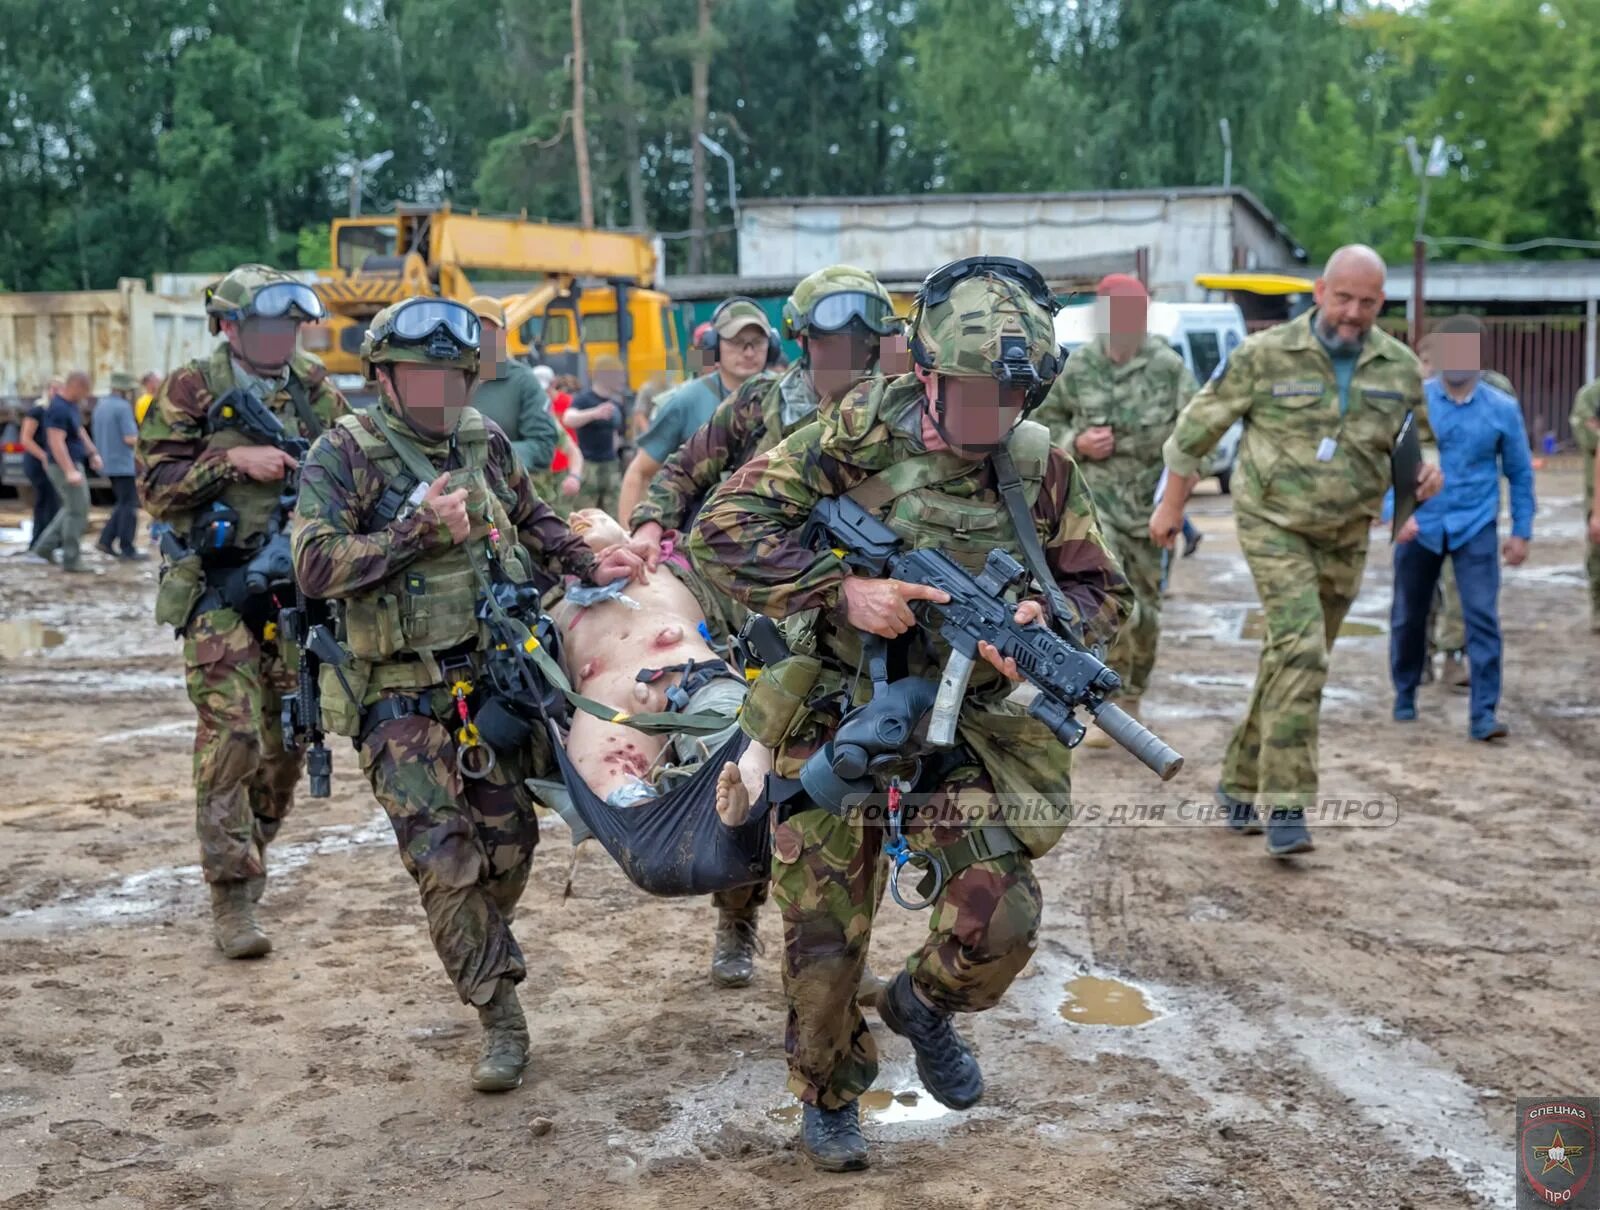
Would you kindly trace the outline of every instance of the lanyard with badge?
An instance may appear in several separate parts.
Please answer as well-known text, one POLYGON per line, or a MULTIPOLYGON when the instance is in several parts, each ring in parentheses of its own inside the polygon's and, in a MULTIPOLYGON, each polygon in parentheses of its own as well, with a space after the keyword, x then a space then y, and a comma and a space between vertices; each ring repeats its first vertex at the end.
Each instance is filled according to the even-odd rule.
POLYGON ((1352 364, 1349 381, 1341 387, 1338 380, 1338 371, 1335 367, 1335 387, 1340 389, 1339 406, 1340 425, 1335 436, 1324 437, 1318 445, 1315 456, 1317 461, 1323 463, 1331 462, 1338 448, 1338 439, 1342 435, 1345 418, 1348 412, 1350 392, 1353 383, 1355 368, 1352 364))

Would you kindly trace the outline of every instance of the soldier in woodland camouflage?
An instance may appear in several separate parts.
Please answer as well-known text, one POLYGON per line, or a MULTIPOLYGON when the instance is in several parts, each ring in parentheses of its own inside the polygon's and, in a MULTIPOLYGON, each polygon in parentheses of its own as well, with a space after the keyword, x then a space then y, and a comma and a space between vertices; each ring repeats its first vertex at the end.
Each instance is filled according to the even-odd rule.
MULTIPOLYGON (((1282 857, 1313 847, 1303 812, 1316 801, 1319 713, 1330 648, 1359 589, 1369 532, 1391 478, 1391 454, 1407 411, 1430 438, 1422 395, 1420 365, 1409 349, 1374 326, 1383 298, 1385 266, 1372 249, 1353 244, 1334 253, 1315 286, 1316 307, 1294 320, 1248 337, 1184 409, 1164 449, 1169 485, 1149 524, 1152 540, 1169 546, 1181 527, 1183 510, 1207 454, 1236 419, 1245 423, 1232 490, 1238 535, 1266 615, 1266 635, 1248 711, 1229 744, 1217 793, 1230 827, 1241 832, 1261 831, 1257 802, 1267 815, 1267 852, 1282 857)), ((1416 488, 1420 499, 1437 492, 1441 481, 1437 465, 1423 465, 1416 488)))
POLYGON ((303 758, 284 750, 280 716, 281 698, 296 682, 274 639, 275 595, 242 596, 237 590, 240 569, 266 541, 293 457, 207 419, 212 403, 236 388, 252 393, 279 417, 288 433, 311 439, 348 411, 317 360, 295 349, 298 324, 323 314, 315 294, 291 277, 263 265, 236 267, 207 296, 211 330, 226 337, 209 359, 191 362, 166 377, 139 430, 138 457, 143 506, 156 520, 170 526, 189 554, 167 559, 157 600, 157 617, 183 635, 187 692, 198 713, 194 759, 197 824, 204 877, 210 885, 216 945, 230 958, 260 957, 271 949, 253 907, 265 885, 265 852, 290 809, 303 758))
MULTIPOLYGON (((973 570, 997 547, 1027 557, 999 492, 995 459, 1004 447, 1020 479, 1013 496, 1029 517, 1066 607, 1089 635, 1110 638, 1129 604, 1128 590, 1100 536, 1087 490, 1066 453, 1051 449, 1047 429, 1019 417, 1041 399, 1058 366, 1051 297, 1041 277, 1021 262, 973 259, 946 266, 926 281, 911 320, 915 373, 867 381, 715 489, 697 520, 689 550, 704 576, 752 608, 776 618, 806 613, 815 663, 803 652, 763 673, 793 695, 788 710, 766 710, 755 687, 741 719, 754 738, 774 748, 774 774, 791 779, 870 689, 859 682, 862 631, 891 639, 889 659, 914 676, 936 676, 949 651, 937 637, 915 630, 909 601, 943 598, 934 588, 847 574, 838 554, 802 545, 798 534, 819 499, 849 494, 914 546, 937 546, 973 570)), ((984 1088, 976 1061, 951 1024, 950 1013, 993 1007, 1033 952, 1042 901, 1030 861, 1057 841, 1069 812, 1070 752, 1042 725, 1005 700, 1016 672, 983 643, 954 749, 916 774, 920 817, 906 828, 912 848, 934 855, 948 875, 923 942, 878 1000, 884 1024, 911 1039, 921 1076, 931 1095, 955 1109, 973 1105, 984 1088), (1004 804, 1024 799, 1058 805, 1061 813, 1033 830, 1004 817, 1004 804)), ((876 1049, 855 995, 884 878, 881 824, 831 813, 801 793, 774 812, 772 891, 784 918, 789 1086, 804 1103, 801 1145, 820 1168, 850 1171, 867 1165, 857 1100, 877 1075, 876 1049)), ((1016 606, 1018 621, 1038 620, 1044 606, 1031 595, 1016 606)))
POLYGON ((1571 419, 1571 430, 1583 460, 1581 470, 1584 482, 1585 516, 1587 523, 1585 567, 1589 584, 1590 608, 1590 628, 1593 633, 1600 633, 1600 519, 1600 513, 1596 512, 1598 467, 1597 448, 1600 444, 1600 379, 1583 387, 1575 398, 1571 419))
MULTIPOLYGON (((803 356, 782 375, 758 374, 717 407, 707 422, 667 459, 651 481, 645 498, 626 520, 632 531, 632 547, 655 569, 665 531, 683 530, 708 491, 750 460, 811 420, 823 400, 835 401, 874 370, 881 336, 899 329, 888 294, 870 272, 847 265, 833 265, 813 273, 799 283, 783 309, 783 336, 800 342, 803 356)), ((758 909, 768 896, 765 883, 713 895, 719 914, 711 971, 713 981, 724 987, 746 986, 752 978, 758 909)), ((720 639, 738 631, 748 611, 739 603, 712 591, 703 594, 721 608, 708 612, 707 621, 720 639)))
MULTIPOLYGON (((1050 427, 1053 443, 1073 454, 1093 498, 1102 531, 1132 588, 1137 602, 1132 620, 1120 632, 1107 660, 1124 681, 1120 705, 1136 717, 1155 662, 1160 630, 1162 551, 1149 538, 1148 517, 1163 466, 1161 451, 1181 409, 1198 389, 1183 360, 1164 340, 1147 333, 1147 293, 1138 279, 1114 273, 1101 281, 1098 291, 1108 324, 1106 332, 1073 353, 1035 418, 1050 427)), ((1112 741, 1097 728, 1085 740, 1086 747, 1109 747, 1112 741)))
POLYGON ((463 1002, 477 1006, 485 1038, 471 1081, 482 1092, 516 1088, 527 1062, 528 1031, 514 988, 526 975, 523 956, 509 925, 527 878, 539 831, 524 777, 547 772, 550 753, 543 733, 534 728, 525 747, 490 751, 456 709, 464 704, 475 721, 492 691, 482 673, 487 636, 477 611, 494 573, 527 585, 537 570, 610 580, 643 570, 640 559, 621 548, 599 560, 538 497, 503 432, 465 404, 478 356, 479 322, 467 308, 443 299, 412 299, 378 313, 362 345, 363 366, 379 381, 381 399, 371 410, 344 418, 315 445, 304 471, 293 531, 295 571, 307 594, 343 601, 344 666, 325 665, 320 684, 326 729, 356 739, 364 771, 394 827, 403 862, 416 881, 437 953, 463 1002))

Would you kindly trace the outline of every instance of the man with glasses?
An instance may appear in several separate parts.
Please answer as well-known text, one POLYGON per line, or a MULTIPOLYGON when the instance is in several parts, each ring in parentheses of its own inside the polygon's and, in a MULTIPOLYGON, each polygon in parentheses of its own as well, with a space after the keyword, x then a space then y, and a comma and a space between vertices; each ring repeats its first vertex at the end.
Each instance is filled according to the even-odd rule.
POLYGON ((624 521, 631 517, 660 467, 706 422, 721 401, 776 362, 780 345, 762 308, 750 298, 736 296, 723 302, 713 313, 710 328, 697 344, 712 369, 657 400, 649 430, 640 438, 634 457, 623 477, 617 516, 624 521))
POLYGON ((598 558, 539 497, 505 436, 467 404, 479 357, 480 324, 473 312, 451 300, 420 298, 396 304, 375 316, 360 349, 365 373, 379 385, 379 403, 336 424, 310 452, 292 529, 295 573, 307 595, 343 601, 343 660, 336 683, 323 682, 323 721, 328 730, 355 738, 363 769, 394 828, 403 862, 417 883, 434 946, 462 1001, 476 1006, 485 1035, 470 1081, 481 1092, 519 1087, 527 1060, 528 1028, 514 988, 527 971, 509 923, 527 879, 539 831, 525 777, 550 773, 550 739, 539 727, 528 727, 525 740, 501 743, 484 712, 496 699, 484 662, 494 642, 479 615, 485 603, 535 584, 535 576, 571 574, 601 585, 642 572, 642 560, 621 546, 598 558))
MULTIPOLYGON (((834 265, 813 273, 800 282, 782 309, 784 336, 800 342, 802 358, 780 376, 758 375, 718 406, 707 422, 670 456, 651 481, 647 497, 626 519, 631 526, 633 547, 654 571, 660 556, 663 533, 685 529, 705 495, 724 478, 813 419, 822 400, 835 401, 875 371, 881 338, 901 330, 887 292, 870 272, 848 265, 834 265)), ((713 895, 719 914, 711 966, 711 980, 721 987, 743 987, 753 979, 759 906, 767 899, 765 883, 713 895)), ((737 632, 748 612, 742 605, 701 587, 702 607, 719 640, 737 632)))
POLYGON ((262 265, 242 265, 225 276, 205 298, 210 330, 224 337, 209 359, 193 361, 166 377, 138 433, 138 468, 144 507, 170 530, 155 616, 183 637, 187 689, 198 716, 193 767, 203 874, 211 890, 215 944, 230 959, 267 954, 272 945, 256 920, 255 905, 265 887, 265 853, 292 804, 304 757, 284 748, 280 716, 282 696, 297 685, 275 639, 277 598, 285 584, 250 593, 244 568, 283 523, 283 496, 298 468, 294 456, 229 424, 217 404, 233 392, 246 392, 276 416, 289 436, 312 440, 349 409, 317 360, 297 349, 298 326, 325 314, 315 292, 289 275, 262 265))
MULTIPOLYGON (((994 549, 1005 549, 1031 570, 1034 584, 1009 596, 1018 624, 1043 620, 1093 639, 1111 637, 1129 605, 1128 588, 1099 532, 1088 491, 1066 452, 1051 447, 1049 430, 1022 417, 1042 401, 1061 365, 1053 324, 1056 302, 1038 270, 1006 257, 974 257, 945 266, 927 277, 911 312, 909 341, 913 373, 869 379, 769 453, 755 458, 712 493, 695 524, 690 556, 714 586, 770 617, 808 616, 812 649, 763 670, 762 680, 785 686, 754 709, 763 686, 753 686, 741 718, 753 738, 773 748, 773 773, 787 782, 836 732, 851 702, 868 635, 887 640, 886 666, 937 682, 951 654, 942 636, 916 624, 912 602, 947 600, 938 588, 848 573, 840 552, 809 547, 800 536, 820 499, 847 496, 883 521, 910 547, 939 549, 976 574, 994 549)), ((923 942, 879 997, 878 1014, 888 1028, 910 1040, 924 1087, 944 1105, 963 1110, 979 1101, 985 1085, 976 1059, 953 1025, 952 1014, 993 1008, 1034 952, 1042 902, 1031 862, 1058 842, 1069 817, 1071 751, 1045 725, 1008 700, 1019 671, 981 642, 953 747, 905 753, 875 777, 905 779, 915 811, 903 834, 912 851, 941 874, 923 942)), ((802 789, 773 808, 772 893, 783 915, 789 1087, 803 1102, 800 1147, 824 1171, 856 1170, 869 1163, 857 1106, 878 1073, 876 1045, 859 1009, 857 991, 885 878, 885 829, 878 811, 835 813, 802 789)), ((881 810, 885 779, 869 801, 881 810)))

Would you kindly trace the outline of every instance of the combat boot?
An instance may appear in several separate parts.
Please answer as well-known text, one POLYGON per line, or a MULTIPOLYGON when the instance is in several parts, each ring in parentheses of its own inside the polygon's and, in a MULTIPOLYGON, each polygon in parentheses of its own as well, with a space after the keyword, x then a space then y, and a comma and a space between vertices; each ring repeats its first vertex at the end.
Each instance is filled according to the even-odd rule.
POLYGON ((270 940, 261 929, 257 921, 248 883, 240 881, 210 883, 215 943, 224 956, 230 959, 254 958, 266 955, 272 948, 270 940))
POLYGON ((1268 816, 1266 845, 1268 853, 1275 857, 1285 857, 1298 853, 1311 851, 1314 847, 1311 835, 1305 822, 1303 810, 1299 809, 1274 808, 1268 816))
POLYGON ((927 1004, 916 994, 909 973, 903 970, 888 984, 878 1003, 879 1018, 894 1032, 908 1039, 915 1050, 917 1071, 927 1091, 942 1104, 952 1109, 965 1110, 978 1102, 984 1090, 983 1078, 976 1058, 954 1027, 951 1015, 927 1004))
MULTIPOLYGON (((1110 749, 1113 745, 1113 741, 1108 734, 1097 726, 1092 726, 1082 743, 1082 747, 1097 749, 1110 749)), ((1137 698, 1126 698, 1115 703, 1134 719, 1141 718, 1141 701, 1137 698)))
POLYGON ((868 1148, 859 1125, 859 1102, 852 1101, 837 1109, 827 1110, 808 1104, 804 1105, 800 1138, 802 1149, 818 1169, 830 1172, 859 1171, 869 1166, 868 1148))
POLYGON ((1462 652, 1458 650, 1449 652, 1446 656, 1442 680, 1455 693, 1470 693, 1470 672, 1462 652))
POLYGON ((753 978, 755 957, 761 948, 757 925, 757 908, 740 910, 720 909, 710 973, 713 983, 724 988, 736 988, 748 986, 753 978))
POLYGON ((508 1091, 519 1087, 528 1062, 529 1032, 513 983, 506 978, 498 982, 492 1000, 477 1010, 485 1033, 480 1056, 473 1068, 471 1082, 474 1089, 486 1092, 508 1091))
POLYGON ((1260 818, 1253 804, 1233 796, 1223 789, 1220 782, 1214 792, 1214 800, 1226 813, 1223 817, 1229 828, 1236 833, 1249 835, 1260 834, 1263 830, 1260 818))

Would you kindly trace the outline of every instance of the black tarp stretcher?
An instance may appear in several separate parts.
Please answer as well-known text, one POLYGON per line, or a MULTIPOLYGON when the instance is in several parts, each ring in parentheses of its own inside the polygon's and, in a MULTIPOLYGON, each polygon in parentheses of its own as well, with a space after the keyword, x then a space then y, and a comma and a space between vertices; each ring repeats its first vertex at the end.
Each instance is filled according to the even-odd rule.
MULTIPOLYGON (((736 828, 725 825, 715 810, 716 782, 725 763, 738 760, 750 740, 739 730, 716 752, 709 755, 688 779, 635 806, 615 807, 594 794, 570 762, 556 726, 548 725, 566 803, 550 803, 572 826, 573 813, 638 887, 657 896, 696 896, 766 881, 769 877, 770 849, 766 796, 753 805, 748 819, 736 828)), ((529 785, 549 798, 550 783, 533 780, 529 785)))

